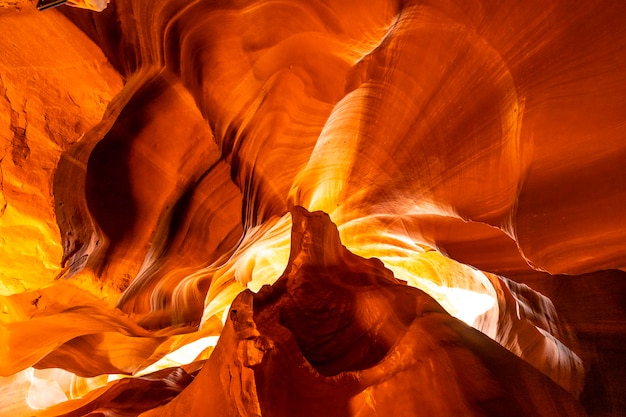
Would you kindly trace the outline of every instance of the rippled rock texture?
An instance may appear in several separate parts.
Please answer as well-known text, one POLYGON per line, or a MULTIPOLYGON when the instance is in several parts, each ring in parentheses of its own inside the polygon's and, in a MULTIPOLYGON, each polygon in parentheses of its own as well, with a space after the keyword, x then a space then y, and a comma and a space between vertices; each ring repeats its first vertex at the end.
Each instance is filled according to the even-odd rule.
POLYGON ((606 2, 384 1, 166 1, 112 0, 102 13, 65 7, 38 13, 29 1, 0 1, 0 309, 0 415, 230 415, 234 416, 329 415, 584 415, 603 416, 620 416, 625 408, 626 281, 626 170, 626 4, 606 2))

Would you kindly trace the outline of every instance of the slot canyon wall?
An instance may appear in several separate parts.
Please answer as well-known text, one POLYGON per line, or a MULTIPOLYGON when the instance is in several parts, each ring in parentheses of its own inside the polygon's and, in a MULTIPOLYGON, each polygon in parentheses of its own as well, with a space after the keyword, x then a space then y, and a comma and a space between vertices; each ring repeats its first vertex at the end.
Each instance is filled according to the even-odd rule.
POLYGON ((64 6, 38 13, 35 0, 0 0, 0 416, 578 416, 617 417, 626 415, 626 5, 620 1, 416 1, 112 0, 102 12, 64 6))

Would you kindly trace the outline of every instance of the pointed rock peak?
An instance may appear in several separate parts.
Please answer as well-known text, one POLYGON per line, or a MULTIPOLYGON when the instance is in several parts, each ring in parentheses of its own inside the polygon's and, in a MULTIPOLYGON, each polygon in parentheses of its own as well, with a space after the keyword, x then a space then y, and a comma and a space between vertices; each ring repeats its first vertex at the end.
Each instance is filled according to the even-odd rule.
POLYGON ((300 206, 294 206, 291 210, 292 219, 291 248, 289 262, 282 277, 296 276, 301 268, 311 272, 315 271, 318 278, 329 278, 330 271, 334 282, 351 285, 392 284, 404 283, 396 279, 391 271, 386 268, 381 261, 375 258, 365 259, 352 253, 342 245, 338 229, 327 214, 321 211, 311 212, 300 206))
POLYGON ((304 263, 309 263, 321 266, 329 266, 339 264, 341 257, 346 250, 342 245, 338 231, 336 227, 332 222, 328 214, 321 211, 311 212, 300 206, 295 206, 291 209, 292 221, 291 244, 291 252, 289 261, 289 265, 296 263, 299 267, 304 263))

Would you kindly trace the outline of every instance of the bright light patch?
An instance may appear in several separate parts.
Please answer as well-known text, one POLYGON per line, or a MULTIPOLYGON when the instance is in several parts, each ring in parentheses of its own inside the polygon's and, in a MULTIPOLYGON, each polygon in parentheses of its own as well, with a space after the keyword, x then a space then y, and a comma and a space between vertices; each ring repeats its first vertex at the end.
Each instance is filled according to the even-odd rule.
POLYGON ((51 378, 40 378, 34 375, 35 370, 32 368, 28 368, 27 373, 30 379, 31 383, 27 396, 27 403, 32 409, 39 410, 55 405, 68 400, 67 396, 56 380, 51 378))
POLYGON ((437 300, 451 315, 463 321, 468 325, 472 326, 476 319, 493 307, 495 303, 495 299, 488 295, 460 288, 452 288, 439 286, 427 280, 417 279, 421 283, 420 287, 428 289, 427 293, 437 300))
POLYGON ((162 369, 184 365, 193 362, 203 351, 209 347, 215 347, 220 336, 209 336, 197 340, 186 345, 166 355, 158 361, 146 368, 136 374, 136 376, 145 375, 162 369))

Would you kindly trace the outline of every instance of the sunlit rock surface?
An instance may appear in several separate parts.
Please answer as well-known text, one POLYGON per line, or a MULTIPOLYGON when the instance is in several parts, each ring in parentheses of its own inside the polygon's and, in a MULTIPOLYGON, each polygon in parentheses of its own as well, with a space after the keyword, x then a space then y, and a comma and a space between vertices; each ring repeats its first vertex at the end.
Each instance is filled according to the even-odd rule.
POLYGON ((312 415, 581 415, 578 399, 592 416, 620 416, 625 408, 626 295, 624 237, 626 222, 626 6, 618 2, 527 2, 522 5, 477 1, 212 2, 113 0, 102 13, 64 7, 39 13, 29 1, 0 1, 0 304, 0 415, 139 415, 181 415, 193 409, 195 415, 292 415, 302 408, 312 415), (415 358, 422 354, 433 358, 428 367, 415 358))

